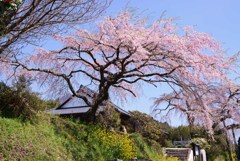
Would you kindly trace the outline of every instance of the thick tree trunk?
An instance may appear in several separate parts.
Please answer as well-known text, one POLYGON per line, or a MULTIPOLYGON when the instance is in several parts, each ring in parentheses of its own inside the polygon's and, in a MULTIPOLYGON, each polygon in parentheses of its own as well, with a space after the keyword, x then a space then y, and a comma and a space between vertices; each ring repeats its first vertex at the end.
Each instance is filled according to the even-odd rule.
POLYGON ((103 90, 100 90, 99 94, 97 94, 96 98, 93 98, 94 102, 93 100, 93 106, 92 104, 91 108, 86 114, 84 118, 84 121, 94 123, 96 123, 96 115, 98 110, 101 104, 102 105, 107 99, 108 101, 108 91, 109 87, 105 87, 107 88, 103 88, 103 90))
POLYGON ((96 114, 98 107, 99 106, 95 106, 91 107, 91 108, 86 114, 86 118, 85 118, 87 122, 96 123, 96 114))

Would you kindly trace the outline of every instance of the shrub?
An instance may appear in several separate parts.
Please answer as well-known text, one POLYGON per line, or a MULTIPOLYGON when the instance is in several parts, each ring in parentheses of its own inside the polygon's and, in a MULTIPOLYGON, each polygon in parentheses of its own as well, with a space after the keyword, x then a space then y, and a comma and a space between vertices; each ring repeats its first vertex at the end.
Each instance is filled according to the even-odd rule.
POLYGON ((152 140, 154 140, 161 143, 163 146, 165 142, 164 141, 166 138, 166 136, 163 130, 162 125, 161 123, 155 120, 150 116, 144 113, 142 113, 138 111, 134 111, 132 112, 131 113, 131 117, 129 121, 128 122, 127 130, 130 132, 136 132, 141 134, 142 136, 152 140))
POLYGON ((34 118, 39 110, 44 110, 50 107, 51 106, 55 105, 58 103, 55 101, 45 101, 41 99, 37 93, 31 91, 30 84, 32 83, 23 76, 20 76, 17 81, 13 83, 12 87, 7 86, 4 82, 0 82, 0 114, 4 117, 13 118, 20 117, 24 120, 30 119, 30 120, 34 118))
POLYGON ((133 159, 135 155, 134 144, 132 140, 130 139, 128 135, 126 135, 110 131, 106 131, 105 129, 99 128, 93 132, 93 138, 96 139, 97 142, 97 139, 102 148, 102 154, 103 152, 105 157, 106 155, 106 159, 110 159, 117 158, 125 160, 129 160, 133 159))

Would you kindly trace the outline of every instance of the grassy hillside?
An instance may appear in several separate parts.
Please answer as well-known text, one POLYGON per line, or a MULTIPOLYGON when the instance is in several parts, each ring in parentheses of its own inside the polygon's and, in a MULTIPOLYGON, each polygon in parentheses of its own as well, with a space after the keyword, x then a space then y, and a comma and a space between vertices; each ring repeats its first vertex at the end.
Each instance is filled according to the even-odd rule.
POLYGON ((69 120, 65 120, 58 117, 49 116, 45 114, 38 114, 37 118, 32 123, 28 122, 23 122, 19 119, 9 119, 0 117, 0 160, 49 160, 47 161, 56 160, 74 160, 95 161, 108 160, 116 158, 120 158, 124 160, 130 160, 136 156, 139 158, 148 158, 154 160, 164 160, 161 154, 161 148, 157 143, 145 141, 139 134, 135 134, 125 135, 120 133, 107 131, 97 126, 83 124, 81 123, 76 123, 69 120))

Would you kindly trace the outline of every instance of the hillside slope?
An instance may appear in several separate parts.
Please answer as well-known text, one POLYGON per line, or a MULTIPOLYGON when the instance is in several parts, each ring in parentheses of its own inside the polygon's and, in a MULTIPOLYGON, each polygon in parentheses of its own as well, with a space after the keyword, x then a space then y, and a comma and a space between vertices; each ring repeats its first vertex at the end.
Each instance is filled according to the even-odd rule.
POLYGON ((139 158, 148 158, 152 160, 164 160, 161 154, 161 147, 156 143, 151 143, 147 142, 138 134, 125 135, 120 133, 107 131, 97 126, 77 123, 57 117, 41 114, 40 113, 33 123, 20 121, 20 119, 9 119, 0 117, 0 160, 60 160, 58 161, 65 160, 101 161, 117 158, 125 160, 130 160, 136 156, 139 158))

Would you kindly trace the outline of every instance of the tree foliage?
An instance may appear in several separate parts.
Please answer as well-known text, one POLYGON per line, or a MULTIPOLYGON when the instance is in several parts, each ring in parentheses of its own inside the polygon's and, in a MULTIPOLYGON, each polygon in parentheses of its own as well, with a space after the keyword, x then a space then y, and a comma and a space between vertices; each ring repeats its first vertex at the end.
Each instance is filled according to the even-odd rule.
POLYGON ((171 140, 174 141, 179 141, 183 140, 186 141, 190 140, 194 138, 204 137, 204 138, 208 139, 206 130, 202 127, 198 126, 193 126, 195 127, 191 128, 188 126, 177 126, 179 127, 174 127, 169 130, 169 135, 171 140))

